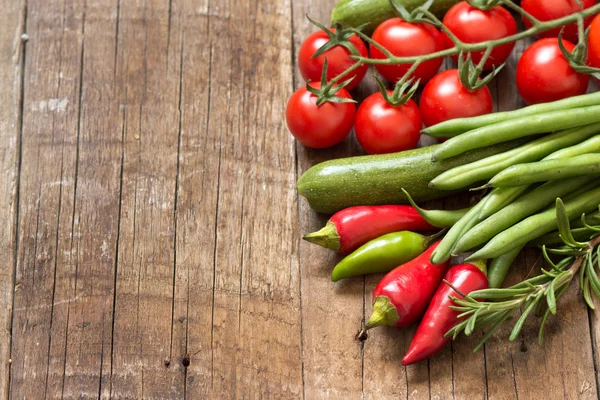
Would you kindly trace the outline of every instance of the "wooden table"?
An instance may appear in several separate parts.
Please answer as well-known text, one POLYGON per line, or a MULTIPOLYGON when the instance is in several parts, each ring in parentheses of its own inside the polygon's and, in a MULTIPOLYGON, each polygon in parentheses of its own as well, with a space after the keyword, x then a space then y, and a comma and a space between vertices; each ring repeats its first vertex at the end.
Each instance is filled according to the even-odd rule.
MULTIPOLYGON (((303 38, 314 29, 304 17, 305 13, 325 22, 334 0, 0 0, 0 167, 3 173, 0 193, 1 255, 0 272, 0 389, 2 396, 18 399, 91 398, 270 398, 275 399, 496 398, 593 398, 598 395, 597 352, 600 325, 594 313, 588 313, 574 286, 559 304, 560 319, 551 320, 544 347, 535 345, 536 321, 530 321, 517 342, 506 342, 507 328, 493 338, 480 353, 470 352, 477 338, 462 338, 429 362, 403 369, 399 362, 414 330, 377 329, 363 346, 353 338, 370 307, 370 295, 377 276, 334 284, 327 277, 336 258, 324 250, 300 241, 300 234, 321 227, 327 217, 315 214, 295 191, 297 176, 319 160, 359 153, 357 145, 350 140, 330 151, 310 151, 296 144, 287 131, 283 116, 288 95, 303 82, 295 66, 295 54, 303 38)), ((521 106, 514 85, 514 58, 492 86, 500 110, 521 106)), ((539 260, 535 252, 525 256, 510 279, 516 280, 539 260)), ((359 96, 372 90, 363 84, 359 96)))

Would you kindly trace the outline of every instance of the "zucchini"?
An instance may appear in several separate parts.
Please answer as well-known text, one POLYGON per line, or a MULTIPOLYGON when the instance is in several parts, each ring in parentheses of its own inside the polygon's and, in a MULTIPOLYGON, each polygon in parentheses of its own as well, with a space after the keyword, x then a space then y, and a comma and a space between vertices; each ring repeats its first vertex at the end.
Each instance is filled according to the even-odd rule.
POLYGON ((401 189, 405 189, 417 203, 446 196, 456 192, 433 189, 428 187, 430 180, 446 170, 484 158, 510 149, 522 144, 522 139, 473 150, 449 159, 433 162, 431 157, 439 144, 391 154, 360 156, 331 160, 317 164, 306 171, 297 182, 298 193, 307 199, 311 208, 319 212, 332 213, 351 206, 363 205, 408 204, 408 200, 401 189))
MULTIPOLYGON (((331 26, 338 22, 344 27, 352 27, 356 28, 364 24, 366 24, 362 31, 368 34, 372 33, 379 24, 385 20, 398 16, 390 0, 340 0, 333 9, 331 15, 331 26)), ((435 0, 430 8, 433 13, 440 17, 442 17, 446 11, 460 0, 435 0)), ((425 3, 425 0, 397 0, 398 3, 402 5, 409 11, 411 11, 425 3)))

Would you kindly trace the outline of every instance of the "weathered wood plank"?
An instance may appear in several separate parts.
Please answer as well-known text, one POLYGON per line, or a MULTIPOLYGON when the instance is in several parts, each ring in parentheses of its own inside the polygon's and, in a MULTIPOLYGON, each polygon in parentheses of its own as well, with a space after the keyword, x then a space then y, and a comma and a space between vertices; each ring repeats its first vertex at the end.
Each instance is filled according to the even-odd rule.
POLYGON ((212 382, 212 316, 215 243, 215 230, 219 176, 220 135, 208 130, 212 96, 212 41, 208 39, 210 20, 208 0, 200 4, 193 0, 174 2, 171 15, 172 30, 178 29, 182 37, 182 88, 180 108, 180 138, 178 186, 176 209, 176 266, 174 308, 173 341, 168 368, 184 368, 184 358, 188 354, 189 364, 187 368, 184 395, 188 398, 210 398, 212 382))
POLYGON ((24 83, 24 102, 21 176, 19 251, 17 260, 12 352, 14 360, 11 387, 15 398, 38 398, 61 389, 54 377, 62 376, 64 347, 60 345, 65 335, 64 315, 70 295, 63 299, 62 285, 55 282, 55 276, 62 282, 62 278, 71 279, 73 270, 69 264, 77 148, 82 40, 82 4, 73 4, 72 8, 66 9, 61 1, 38 2, 31 0, 28 4, 27 49, 24 83))
MULTIPOLYGON (((364 309, 364 280, 359 278, 347 282, 331 283, 330 276, 332 266, 340 259, 328 251, 303 241, 299 249, 301 272, 303 351, 304 398, 358 399, 362 397, 363 387, 363 346, 354 338, 363 321, 364 309)), ((303 40, 311 33, 318 29, 307 20, 306 15, 327 25, 331 8, 335 5, 335 0, 303 0, 293 2, 292 7, 293 17, 294 87, 289 89, 288 96, 297 88, 305 83, 297 68, 297 53, 303 40)), ((347 156, 359 150, 352 138, 348 138, 343 143, 325 151, 311 150, 297 143, 297 167, 299 175, 315 164, 328 159, 347 156)), ((299 228, 301 234, 320 229, 325 223, 327 216, 317 214, 311 210, 303 198, 299 196, 299 228)))
POLYGON ((72 225, 69 241, 65 246, 69 251, 61 277, 62 282, 56 286, 64 288, 63 296, 66 300, 66 312, 59 317, 64 318, 66 336, 56 342, 64 351, 63 372, 61 378, 61 396, 66 398, 107 397, 110 384, 113 310, 116 248, 118 237, 119 199, 122 156, 121 143, 122 123, 118 105, 113 101, 115 90, 114 78, 117 2, 110 0, 83 2, 81 27, 82 43, 78 125, 72 218, 72 225))
POLYGON ((172 341, 175 225, 175 199, 178 159, 180 75, 181 59, 181 36, 177 27, 172 25, 170 2, 162 0, 122 1, 120 5, 116 80, 119 102, 124 108, 122 199, 120 218, 119 250, 117 267, 111 398, 181 398, 184 390, 184 368, 167 368, 164 361, 171 358, 172 341))
MULTIPOLYGON (((220 137, 219 185, 214 273, 212 352, 212 388, 214 397, 272 397, 277 398, 298 397, 302 391, 299 277, 296 248, 298 238, 294 162, 294 142, 288 135, 282 117, 292 78, 290 44, 290 3, 278 1, 261 2, 210 2, 210 39, 213 44, 219 43, 219 49, 213 45, 208 133, 220 137)), ((190 354, 198 351, 189 347, 190 354)))
POLYGON ((25 1, 0 1, 1 12, 0 16, 0 105, 0 169, 3 175, 0 193, 0 223, 4 228, 0 234, 0 240, 3 245, 0 256, 3 261, 0 265, 0 339, 0 396, 7 399, 9 391, 9 378, 11 350, 12 316, 15 260, 15 251, 18 245, 17 237, 18 183, 18 171, 21 123, 22 119, 22 85, 24 42, 21 37, 25 29, 25 1))

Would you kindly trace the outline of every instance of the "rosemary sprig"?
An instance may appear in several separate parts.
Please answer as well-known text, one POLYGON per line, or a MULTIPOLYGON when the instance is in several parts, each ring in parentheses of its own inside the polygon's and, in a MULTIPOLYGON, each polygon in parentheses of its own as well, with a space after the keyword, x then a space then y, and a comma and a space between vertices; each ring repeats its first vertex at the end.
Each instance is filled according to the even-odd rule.
POLYGON ((455 305, 451 307, 462 314, 459 315, 460 322, 445 334, 455 338, 461 333, 471 335, 475 330, 483 329, 485 334, 473 351, 478 351, 497 329, 508 319, 519 310, 523 310, 513 327, 509 337, 509 341, 514 341, 520 333, 527 318, 533 313, 542 316, 537 341, 542 344, 544 328, 550 314, 557 315, 557 302, 571 284, 579 271, 579 283, 585 302, 591 309, 595 309, 593 297, 600 299, 600 225, 590 226, 582 214, 583 224, 590 233, 589 240, 585 242, 575 240, 562 201, 557 198, 556 209, 558 227, 564 246, 553 248, 542 247, 542 253, 550 268, 540 270, 540 274, 507 288, 474 291, 462 299, 451 297, 455 305), (558 256, 559 262, 553 262, 552 256, 558 256))

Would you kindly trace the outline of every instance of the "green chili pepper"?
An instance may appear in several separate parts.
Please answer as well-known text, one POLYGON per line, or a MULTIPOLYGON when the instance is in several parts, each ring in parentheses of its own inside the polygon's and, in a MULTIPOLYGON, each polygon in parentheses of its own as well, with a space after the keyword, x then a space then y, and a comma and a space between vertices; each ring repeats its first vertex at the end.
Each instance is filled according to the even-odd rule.
MULTIPOLYGON (((554 207, 551 207, 542 212, 531 216, 523 220, 497 235, 482 248, 466 259, 467 261, 472 260, 495 258, 514 250, 543 235, 557 229, 558 224, 554 207)), ((600 203, 600 187, 595 187, 570 199, 564 203, 567 215, 571 220, 585 212, 588 212, 596 209, 600 203)), ((598 185, 598 182, 592 182, 593 185, 598 185)))
POLYGON ((522 246, 515 249, 492 260, 490 263, 488 270, 488 276, 489 288, 500 288, 505 279, 508 272, 514 261, 522 249, 522 246))
POLYGON ((333 270, 331 279, 335 282, 347 278, 368 274, 384 272, 390 271, 400 265, 413 259, 423 253, 431 242, 434 236, 425 236, 409 231, 401 231, 387 234, 366 243, 350 254, 337 264, 333 270))
POLYGON ((464 234, 457 244, 455 252, 460 253, 474 248, 486 242, 499 233, 525 218, 555 202, 556 198, 567 195, 577 190, 595 178, 593 177, 579 177, 579 178, 555 181, 548 182, 534 189, 481 222, 464 234))
POLYGON ((572 109, 567 112, 563 110, 523 117, 482 127, 452 138, 440 145, 434 152, 433 160, 443 160, 463 153, 467 151, 514 139, 557 130, 571 128, 600 122, 600 105, 572 109))
POLYGON ((486 186, 491 187, 512 187, 539 182, 570 178, 585 175, 600 174, 600 154, 586 154, 566 159, 555 159, 515 165, 504 170, 493 177, 486 186))

